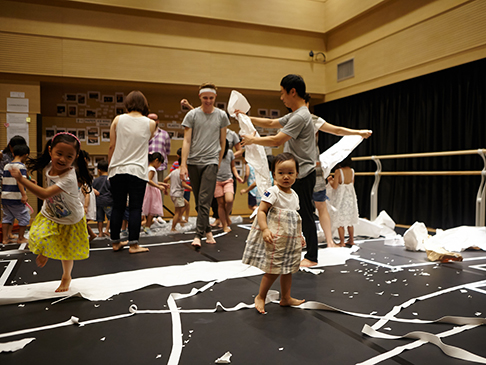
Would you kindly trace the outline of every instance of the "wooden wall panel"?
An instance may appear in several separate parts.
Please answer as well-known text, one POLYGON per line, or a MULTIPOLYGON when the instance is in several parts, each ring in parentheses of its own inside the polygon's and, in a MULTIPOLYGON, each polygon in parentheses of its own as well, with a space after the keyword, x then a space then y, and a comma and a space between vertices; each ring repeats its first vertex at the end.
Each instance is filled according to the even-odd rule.
POLYGON ((326 66, 326 101, 332 100, 355 93, 386 85, 391 82, 396 82, 467 62, 486 57, 486 1, 473 1, 407 28, 376 41, 356 49, 328 62, 326 66), (338 83, 336 79, 337 69, 337 64, 350 58, 355 58, 355 77, 338 83))

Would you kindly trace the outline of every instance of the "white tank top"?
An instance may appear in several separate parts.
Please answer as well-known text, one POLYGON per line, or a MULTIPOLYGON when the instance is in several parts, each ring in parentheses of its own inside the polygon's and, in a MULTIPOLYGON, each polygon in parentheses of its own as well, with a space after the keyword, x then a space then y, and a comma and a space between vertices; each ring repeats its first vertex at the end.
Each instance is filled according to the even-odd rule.
POLYGON ((116 129, 116 144, 109 167, 108 179, 118 174, 128 174, 133 175, 143 180, 148 181, 148 143, 151 137, 150 124, 150 119, 144 116, 138 117, 133 117, 127 114, 120 115, 116 129))

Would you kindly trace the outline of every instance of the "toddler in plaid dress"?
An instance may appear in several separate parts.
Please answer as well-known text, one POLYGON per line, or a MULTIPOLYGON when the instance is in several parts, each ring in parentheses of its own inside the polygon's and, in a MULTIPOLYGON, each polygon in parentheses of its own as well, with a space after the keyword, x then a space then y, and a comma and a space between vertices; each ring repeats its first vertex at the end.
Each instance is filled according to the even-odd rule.
POLYGON ((257 267, 265 272, 261 282, 259 292, 255 299, 255 307, 261 313, 265 313, 264 305, 268 290, 280 275, 281 293, 280 306, 297 306, 305 302, 291 297, 292 274, 299 270, 302 246, 304 242, 300 215, 297 211, 299 207, 299 199, 297 195, 291 188, 297 177, 298 171, 298 164, 293 155, 289 153, 283 153, 276 156, 272 168, 275 185, 265 191, 258 209, 257 217, 252 226, 247 241, 242 262, 257 267))

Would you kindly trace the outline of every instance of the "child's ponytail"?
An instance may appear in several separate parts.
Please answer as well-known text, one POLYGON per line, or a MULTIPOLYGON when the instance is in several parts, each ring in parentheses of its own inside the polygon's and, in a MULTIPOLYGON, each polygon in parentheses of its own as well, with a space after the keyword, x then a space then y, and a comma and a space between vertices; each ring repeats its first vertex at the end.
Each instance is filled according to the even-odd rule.
POLYGON ((85 184, 87 188, 87 193, 90 193, 92 190, 92 181, 93 179, 88 167, 85 157, 85 153, 79 153, 78 156, 76 163, 77 165, 77 177, 79 182, 84 185, 85 184))
POLYGON ((50 163, 51 159, 49 151, 49 148, 52 144, 52 139, 50 139, 46 144, 45 148, 42 154, 36 158, 30 158, 26 161, 26 165, 27 167, 30 171, 34 171, 39 173, 42 174, 43 169, 50 163))

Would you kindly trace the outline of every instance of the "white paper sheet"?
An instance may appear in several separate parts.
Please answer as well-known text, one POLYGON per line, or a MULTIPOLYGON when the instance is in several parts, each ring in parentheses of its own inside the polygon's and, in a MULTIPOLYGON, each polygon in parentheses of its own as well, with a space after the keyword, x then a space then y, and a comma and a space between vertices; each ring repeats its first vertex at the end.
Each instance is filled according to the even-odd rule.
POLYGON ((325 179, 328 177, 333 167, 343 160, 362 142, 363 138, 357 135, 350 136, 345 136, 341 138, 338 142, 322 153, 319 158, 325 179))
POLYGON ((27 338, 22 340, 7 342, 9 343, 0 343, 0 353, 5 352, 14 352, 18 350, 23 349, 26 345, 35 340, 35 338, 27 338))

